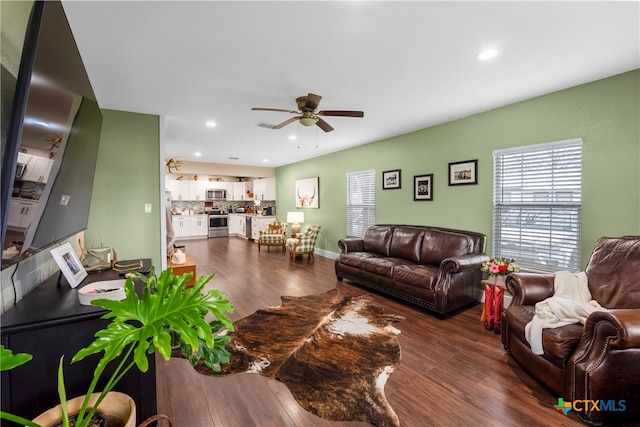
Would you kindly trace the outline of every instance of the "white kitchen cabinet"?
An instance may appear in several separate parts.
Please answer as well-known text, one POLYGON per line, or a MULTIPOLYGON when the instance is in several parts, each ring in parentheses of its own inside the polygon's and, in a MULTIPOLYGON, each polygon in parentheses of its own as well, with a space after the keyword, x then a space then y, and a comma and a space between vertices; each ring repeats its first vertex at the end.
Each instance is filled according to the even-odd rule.
POLYGON ((172 216, 172 223, 174 234, 176 238, 186 237, 190 236, 191 230, 191 226, 190 217, 186 216, 172 216))
POLYGON ((188 216, 180 215, 178 216, 172 216, 172 222, 174 233, 176 238, 203 237, 208 237, 208 216, 206 215, 188 216))
POLYGON ((207 183, 207 188, 210 189, 227 189, 227 183, 223 181, 211 181, 207 183))
POLYGON ((46 183, 52 168, 54 161, 50 159, 38 156, 28 155, 28 161, 26 165, 26 170, 22 177, 23 180, 41 183, 46 183))
POLYGON ((253 193, 253 183, 248 181, 244 181, 242 182, 234 182, 234 196, 233 200, 238 201, 251 201, 254 199, 251 197, 249 197, 248 192, 253 193))
POLYGON ((170 188, 172 200, 177 201, 184 201, 189 200, 190 194, 190 190, 189 181, 175 180, 170 181, 170 188))
POLYGON ((275 178, 262 178, 253 181, 253 185, 254 199, 262 201, 267 201, 276 200, 276 182, 275 178))
POLYGON ((208 215, 199 215, 191 217, 191 236, 201 237, 204 236, 208 236, 208 215))
POLYGON ((236 236, 246 238, 246 220, 247 216, 242 214, 229 214, 228 218, 229 236, 236 236))
POLYGON ((230 236, 238 235, 239 233, 239 224, 237 218, 240 215, 233 214, 229 214, 228 217, 228 231, 230 236))
POLYGON ((33 220, 39 202, 24 199, 12 198, 9 206, 9 210, 7 226, 18 228, 27 228, 33 220))
POLYGON ((212 188, 208 186, 210 183, 206 181, 187 181, 189 185, 189 200, 196 201, 206 201, 206 192, 207 188, 212 188))

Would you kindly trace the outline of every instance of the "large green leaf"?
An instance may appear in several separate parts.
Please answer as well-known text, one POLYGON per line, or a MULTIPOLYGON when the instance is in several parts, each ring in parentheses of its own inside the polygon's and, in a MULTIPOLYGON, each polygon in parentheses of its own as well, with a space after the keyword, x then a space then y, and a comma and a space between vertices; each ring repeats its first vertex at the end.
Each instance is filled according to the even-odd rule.
POLYGON ((25 353, 20 353, 14 354, 10 349, 6 349, 4 345, 0 345, 0 371, 6 371, 22 365, 32 359, 32 355, 25 353))

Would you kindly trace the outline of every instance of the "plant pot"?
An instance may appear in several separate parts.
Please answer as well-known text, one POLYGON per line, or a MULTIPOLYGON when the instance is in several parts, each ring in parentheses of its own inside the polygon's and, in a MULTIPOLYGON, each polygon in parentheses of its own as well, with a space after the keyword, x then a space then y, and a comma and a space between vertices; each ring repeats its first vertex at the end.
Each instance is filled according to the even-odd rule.
MULTIPOLYGON (((113 391, 108 393, 101 403, 97 412, 104 416, 107 420, 107 427, 115 425, 120 425, 126 427, 135 427, 136 423, 136 410, 135 403, 131 397, 123 393, 113 391)), ((62 417, 62 413, 61 404, 39 415, 33 422, 45 427, 51 426, 61 421, 62 417)), ((82 402, 85 396, 79 396, 66 402, 69 415, 77 414, 82 406, 82 402)), ((91 397, 88 408, 92 408, 99 396, 99 393, 94 393, 91 397)))

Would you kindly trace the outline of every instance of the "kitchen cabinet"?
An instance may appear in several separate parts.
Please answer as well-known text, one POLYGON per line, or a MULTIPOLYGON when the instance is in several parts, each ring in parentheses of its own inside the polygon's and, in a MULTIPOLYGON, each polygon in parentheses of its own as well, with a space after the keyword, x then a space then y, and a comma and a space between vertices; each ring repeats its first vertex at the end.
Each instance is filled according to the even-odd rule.
POLYGON ((22 180, 35 182, 42 183, 47 183, 48 178, 52 168, 54 161, 50 159, 38 156, 28 155, 28 159, 25 172, 22 177, 22 180))
POLYGON ((253 183, 248 181, 241 182, 234 182, 234 199, 232 200, 239 201, 253 201, 253 198, 249 196, 247 192, 253 193, 253 183))
POLYGON ((17 198, 12 198, 9 206, 9 210, 7 226, 19 228, 26 228, 29 226, 33 219, 39 203, 40 202, 17 198))
POLYGON ((229 214, 228 216, 229 236, 236 236, 240 237, 247 238, 246 233, 246 220, 247 216, 243 214, 229 214))
POLYGON ((196 237, 204 236, 208 236, 208 215, 199 215, 198 216, 194 216, 190 218, 191 222, 190 227, 191 236, 198 236, 196 237))
POLYGON ((185 216, 172 216, 172 223, 174 231, 174 234, 176 238, 186 237, 190 236, 190 231, 191 225, 189 217, 185 216))
POLYGON ((203 237, 208 237, 208 215, 187 216, 181 215, 179 216, 172 216, 172 222, 174 233, 176 238, 203 237))
POLYGON ((275 178, 262 178, 253 181, 253 185, 254 199, 262 201, 267 201, 276 200, 276 182, 275 178))
POLYGON ((188 189, 189 196, 188 200, 197 201, 206 201, 206 192, 207 188, 211 188, 209 185, 210 183, 206 181, 187 181, 189 185, 189 191, 188 189))
POLYGON ((189 181, 175 180, 170 181, 170 188, 172 200, 177 201, 182 201, 189 200, 190 194, 190 190, 189 181))

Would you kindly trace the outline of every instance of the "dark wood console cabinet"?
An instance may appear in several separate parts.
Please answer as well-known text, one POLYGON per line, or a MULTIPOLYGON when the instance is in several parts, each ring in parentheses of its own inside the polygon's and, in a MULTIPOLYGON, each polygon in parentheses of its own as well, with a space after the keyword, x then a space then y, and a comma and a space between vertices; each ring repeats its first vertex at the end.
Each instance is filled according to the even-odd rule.
MULTIPOLYGON (((98 307, 80 305, 76 291, 88 283, 119 278, 118 272, 109 271, 101 273, 92 273, 75 289, 71 289, 63 278, 61 288, 56 287, 58 276, 53 276, 31 292, 13 307, 5 312, 0 319, 1 343, 15 353, 30 353, 34 358, 28 363, 1 375, 1 410, 31 419, 59 403, 57 392, 57 371, 60 359, 64 355, 65 386, 69 398, 84 394, 92 380, 94 368, 99 357, 95 355, 71 365, 71 359, 76 352, 92 342, 96 331, 104 327, 109 322, 99 318, 106 312, 98 307)), ((149 358, 149 369, 144 375, 134 367, 114 389, 132 396, 136 404, 138 423, 157 413, 156 392, 155 359, 153 353, 149 358)), ((98 391, 102 389, 104 382, 97 387, 98 391)), ((143 260, 148 264, 151 260, 143 260)))

